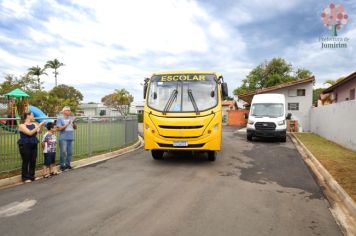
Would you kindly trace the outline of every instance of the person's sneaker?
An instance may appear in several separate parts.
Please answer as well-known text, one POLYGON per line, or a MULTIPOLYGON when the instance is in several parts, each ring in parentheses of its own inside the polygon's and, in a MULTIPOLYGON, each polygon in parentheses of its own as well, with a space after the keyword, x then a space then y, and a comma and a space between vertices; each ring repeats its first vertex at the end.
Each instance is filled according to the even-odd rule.
POLYGON ((65 167, 69 170, 73 169, 71 165, 67 165, 69 166, 65 167))
POLYGON ((66 167, 60 167, 60 171, 62 171, 62 172, 66 170, 66 167))
POLYGON ((23 181, 25 182, 23 183, 29 183, 33 182, 29 179, 27 179, 23 181))

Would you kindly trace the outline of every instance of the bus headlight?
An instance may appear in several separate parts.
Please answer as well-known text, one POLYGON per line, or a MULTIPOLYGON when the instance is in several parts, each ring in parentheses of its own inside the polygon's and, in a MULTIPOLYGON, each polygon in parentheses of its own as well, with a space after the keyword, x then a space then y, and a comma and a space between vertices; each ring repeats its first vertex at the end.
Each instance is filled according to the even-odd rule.
POLYGON ((248 122, 248 124, 253 125, 254 123, 255 122, 249 119, 248 122))
POLYGON ((285 120, 281 120, 283 121, 280 121, 279 120, 278 125, 283 126, 281 125, 285 125, 285 120))

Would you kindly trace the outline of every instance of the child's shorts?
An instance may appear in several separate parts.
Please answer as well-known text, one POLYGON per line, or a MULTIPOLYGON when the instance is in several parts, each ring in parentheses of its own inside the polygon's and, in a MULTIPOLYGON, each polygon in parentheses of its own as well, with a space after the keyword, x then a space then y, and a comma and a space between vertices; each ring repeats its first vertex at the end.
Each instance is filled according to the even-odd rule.
POLYGON ((50 166, 50 165, 55 163, 55 159, 56 153, 54 152, 50 153, 44 153, 44 165, 46 166, 50 166))

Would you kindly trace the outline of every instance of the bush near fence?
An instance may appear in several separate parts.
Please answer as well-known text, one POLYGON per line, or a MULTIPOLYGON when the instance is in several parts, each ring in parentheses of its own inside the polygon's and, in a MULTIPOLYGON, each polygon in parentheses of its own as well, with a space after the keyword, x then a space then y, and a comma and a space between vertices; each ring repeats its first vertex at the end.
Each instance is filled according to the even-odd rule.
MULTIPOLYGON (((102 117, 78 117, 76 121, 77 123, 77 129, 75 132, 75 139, 73 145, 73 159, 90 157, 96 154, 113 151, 136 142, 138 138, 138 129, 137 116, 117 117, 102 117)), ((10 132, 4 128, 0 128, 0 173, 21 169, 21 159, 18 148, 17 141, 20 135, 13 132, 10 132)), ((37 161, 37 165, 40 166, 43 164, 43 156, 40 144, 38 147, 37 161)), ((38 139, 41 140, 46 131, 45 127, 42 132, 38 135, 38 139)), ((59 161, 59 142, 57 142, 57 153, 56 160, 59 161)), ((47 118, 45 119, 53 121, 58 118, 47 118)), ((59 140, 59 132, 57 132, 57 140, 59 140)))

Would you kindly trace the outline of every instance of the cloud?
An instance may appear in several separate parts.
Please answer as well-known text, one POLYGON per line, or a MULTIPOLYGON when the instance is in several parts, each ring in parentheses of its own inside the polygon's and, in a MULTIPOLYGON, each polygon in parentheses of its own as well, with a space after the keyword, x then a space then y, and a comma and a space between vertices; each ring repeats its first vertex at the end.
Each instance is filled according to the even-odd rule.
MULTIPOLYGON (((272 1, 245 0, 241 1, 226 0, 220 1, 159 0, 149 1, 138 0, 128 1, 93 1, 79 0, 75 1, 35 0, 28 1, 20 0, 5 0, 0 2, 0 56, 2 60, 0 67, 0 74, 9 73, 20 75, 26 72, 27 68, 37 65, 43 66, 46 61, 57 58, 66 65, 59 69, 59 83, 66 83, 82 90, 85 101, 98 101, 105 95, 118 88, 127 88, 135 97, 136 101, 142 98, 142 80, 155 71, 190 69, 198 69, 215 70, 223 74, 230 87, 230 91, 237 87, 253 67, 267 59, 274 57, 284 57, 295 66, 310 69, 321 81, 340 74, 348 73, 355 63, 354 57, 356 36, 354 32, 355 26, 352 22, 342 30, 351 40, 349 48, 343 51, 321 50, 318 37, 329 32, 320 23, 320 12, 324 6, 324 2, 316 3, 310 0, 272 1)), ((43 77, 46 89, 52 88, 54 84, 53 74, 43 77)), ((350 4, 346 6, 348 12, 354 12, 355 5, 350 4)), ((350 19, 356 17, 350 13, 350 19)))

